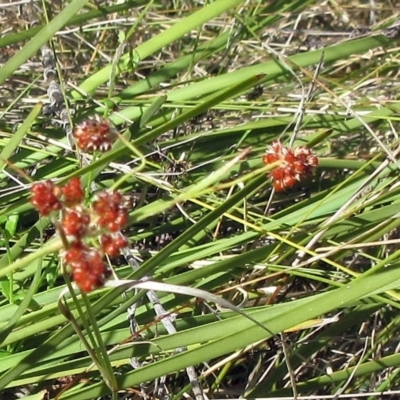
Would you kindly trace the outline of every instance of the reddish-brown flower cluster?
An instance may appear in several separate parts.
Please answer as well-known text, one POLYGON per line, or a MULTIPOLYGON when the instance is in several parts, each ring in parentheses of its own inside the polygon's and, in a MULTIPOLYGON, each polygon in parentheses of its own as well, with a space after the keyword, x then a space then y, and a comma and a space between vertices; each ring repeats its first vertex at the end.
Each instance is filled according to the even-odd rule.
POLYGON ((84 192, 81 186, 79 178, 73 178, 65 185, 60 187, 49 181, 33 184, 31 202, 41 215, 49 215, 52 211, 61 210, 62 214, 60 223, 62 234, 68 238, 68 247, 63 253, 63 261, 71 267, 74 280, 82 291, 89 292, 103 285, 110 274, 110 270, 103 260, 103 254, 114 256, 119 254, 121 249, 127 245, 127 239, 119 232, 127 221, 129 204, 118 191, 107 191, 101 192, 93 203, 90 209, 83 204, 84 192), (85 239, 100 234, 100 249, 90 247, 85 243, 85 239))
POLYGON ((114 141, 117 136, 117 131, 110 121, 109 121, 96 115, 82 122, 76 126, 73 132, 73 136, 79 149, 88 152, 100 151, 104 152, 110 150, 114 141))
POLYGON ((279 141, 275 141, 267 148, 267 152, 263 157, 263 162, 268 165, 276 162, 280 163, 278 167, 270 172, 270 175, 272 179, 275 190, 279 192, 292 187, 296 184, 296 182, 311 174, 313 169, 318 166, 318 159, 309 148, 302 146, 295 148, 294 150, 283 146, 279 141))
POLYGON ((98 199, 93 203, 93 209, 98 215, 98 224, 102 227, 106 228, 111 232, 116 232, 121 229, 121 227, 125 225, 127 221, 126 206, 126 202, 122 195, 118 192, 114 191, 115 192, 103 192, 98 195, 98 199))
POLYGON ((122 235, 114 236, 104 234, 101 238, 101 245, 104 252, 110 256, 115 256, 119 254, 122 248, 127 246, 127 239, 123 236, 122 235))
POLYGON ((59 210, 63 207, 57 195, 58 189, 51 180, 46 181, 37 183, 32 186, 32 195, 31 202, 33 206, 37 209, 40 214, 44 216, 49 215, 53 211, 59 210))
POLYGON ((63 197, 63 201, 65 205, 71 207, 79 204, 83 201, 84 197, 84 192, 81 186, 80 179, 76 177, 71 178, 69 182, 61 188, 61 193, 63 197))
POLYGON ((70 248, 64 253, 64 261, 72 268, 72 275, 74 280, 82 291, 89 292, 104 285, 105 280, 110 274, 110 270, 103 260, 101 253, 97 249, 86 246, 82 242, 78 241, 76 242, 72 242, 70 248))

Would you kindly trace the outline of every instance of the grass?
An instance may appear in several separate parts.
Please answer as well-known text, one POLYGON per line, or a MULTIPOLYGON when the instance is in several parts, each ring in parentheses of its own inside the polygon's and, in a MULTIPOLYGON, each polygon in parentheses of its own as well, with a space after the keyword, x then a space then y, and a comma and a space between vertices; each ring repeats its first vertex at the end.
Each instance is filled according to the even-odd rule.
POLYGON ((153 0, 149 1, 53 3, 45 14, 46 2, 34 3, 41 20, 29 27, 35 16, 26 6, 19 15, 16 5, 0 5, 0 72, 0 201, 1 245, 0 268, 0 391, 5 398, 44 398, 74 399, 139 398, 141 389, 156 399, 155 381, 174 399, 193 393, 185 370, 192 365, 207 398, 333 396, 398 397, 400 359, 397 340, 400 278, 398 240, 400 190, 398 183, 398 38, 387 28, 397 19, 390 4, 373 7, 360 2, 273 1, 218 0, 205 2, 153 0), (98 189, 119 188, 133 203, 124 233, 141 266, 134 271, 124 257, 109 260, 117 278, 125 282, 84 295, 73 292, 61 270, 59 253, 63 245, 53 226, 54 218, 40 217, 29 202, 31 183, 47 179, 63 183, 73 176, 80 176, 89 200, 98 189), (109 152, 88 157, 73 151, 63 128, 40 111, 48 101, 39 50, 49 42, 57 54, 59 77, 69 105, 70 118, 76 123, 95 113, 111 119, 121 136, 109 152), (268 145, 278 139, 289 146, 308 145, 320 157, 315 175, 283 193, 274 192, 262 159, 268 145), (148 275, 165 285, 151 284, 166 311, 175 316, 176 333, 167 332, 163 318, 156 315, 145 293, 150 288, 131 284, 148 275), (134 307, 139 331, 132 335, 128 310, 134 307))

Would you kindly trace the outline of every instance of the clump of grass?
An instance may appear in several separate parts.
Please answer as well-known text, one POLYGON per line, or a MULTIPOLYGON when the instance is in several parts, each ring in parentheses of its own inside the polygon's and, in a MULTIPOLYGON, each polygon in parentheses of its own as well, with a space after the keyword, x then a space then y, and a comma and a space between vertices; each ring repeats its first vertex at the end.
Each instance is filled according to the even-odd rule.
POLYGON ((194 365, 199 385, 209 398, 330 395, 386 392, 394 395, 398 382, 397 330, 399 301, 398 234, 398 150, 397 39, 390 8, 351 2, 274 1, 217 0, 205 5, 189 0, 114 3, 75 0, 67 4, 36 4, 19 15, 16 6, 0 6, 1 31, 0 44, 1 181, 0 336, 1 349, 0 387, 4 394, 24 393, 36 399, 46 390, 51 398, 84 399, 129 396, 146 389, 157 398, 164 389, 175 399, 192 390, 184 369, 194 365), (50 217, 39 217, 29 202, 31 183, 51 179, 61 185, 79 175, 88 199, 99 190, 117 189, 133 202, 124 231, 131 253, 139 259, 140 267, 134 272, 125 257, 108 262, 115 279, 130 280, 150 275, 155 281, 205 290, 241 308, 251 319, 212 303, 206 305, 194 295, 158 292, 163 307, 175 316, 176 333, 169 334, 141 292, 125 291, 123 287, 97 289, 87 296, 71 293, 72 299, 61 303, 70 320, 61 313, 58 300, 67 285, 61 273, 59 251, 63 245, 54 235, 50 217), (39 49, 49 43, 57 54, 58 74, 71 123, 76 124, 95 114, 111 119, 120 136, 108 153, 88 155, 76 151, 59 122, 41 113, 49 82, 43 80, 39 49), (308 146, 319 157, 317 172, 279 194, 273 191, 269 174, 272 167, 262 163, 268 145, 277 140, 289 147, 308 146), (154 382, 165 375, 161 392, 152 393, 154 382), (138 330, 131 334, 133 306, 138 330), (94 350, 84 352, 83 340, 94 350), (32 27, 28 22, 41 15, 32 27))

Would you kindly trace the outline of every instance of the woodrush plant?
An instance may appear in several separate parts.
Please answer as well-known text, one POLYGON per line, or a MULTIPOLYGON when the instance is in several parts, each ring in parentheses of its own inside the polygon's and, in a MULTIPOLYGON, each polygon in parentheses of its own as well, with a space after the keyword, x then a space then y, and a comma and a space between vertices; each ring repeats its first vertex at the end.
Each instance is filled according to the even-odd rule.
POLYGON ((329 3, 323 11, 316 2, 215 1, 209 4, 175 2, 174 7, 155 0, 137 11, 137 1, 113 5, 73 1, 56 17, 25 30, 23 24, 0 38, 0 50, 14 44, 15 55, 0 68, 0 81, 17 76, 12 92, 24 99, 42 99, 44 93, 20 67, 57 33, 54 43, 61 63, 87 66, 87 76, 80 70, 70 70, 79 87, 64 87, 66 96, 77 110, 73 118, 78 123, 89 114, 109 115, 122 137, 105 155, 96 156, 83 166, 70 147, 64 132, 38 116, 42 105, 36 104, 30 114, 12 99, 2 105, 2 149, 0 157, 4 195, 0 196, 4 253, 0 260, 1 291, 0 334, 2 349, 0 385, 3 391, 32 384, 38 395, 55 383, 62 399, 93 399, 111 392, 98 370, 108 371, 120 392, 167 375, 178 399, 187 389, 176 372, 195 364, 209 398, 219 397, 232 388, 232 377, 242 384, 234 396, 334 395, 344 390, 357 397, 361 390, 392 391, 398 386, 396 345, 399 272, 397 266, 398 195, 397 158, 397 39, 386 34, 394 14, 382 8, 372 10, 379 23, 366 33, 345 32, 344 15, 354 26, 364 21, 364 11, 344 2, 329 3), (103 190, 116 188, 134 197, 138 206, 131 211, 123 234, 139 248, 131 250, 139 257, 141 248, 150 248, 150 255, 133 274, 128 265, 114 266, 119 279, 137 279, 150 273, 167 284, 203 288, 245 306, 245 312, 268 328, 269 333, 240 315, 222 309, 208 315, 195 300, 181 294, 160 294, 160 301, 169 312, 176 312, 177 333, 170 336, 144 304, 136 309, 136 322, 147 330, 146 342, 133 341, 126 312, 141 295, 122 295, 124 288, 102 289, 89 294, 87 300, 65 300, 84 337, 116 348, 110 355, 94 342, 94 354, 101 362, 93 366, 72 326, 59 311, 57 300, 65 287, 59 273, 59 258, 55 256, 63 247, 61 240, 47 239, 50 217, 38 218, 28 200, 30 188, 14 179, 16 168, 28 172, 37 183, 53 179, 61 188, 78 175, 86 194, 94 181, 103 190), (262 163, 266 148, 279 138, 283 146, 312 148, 319 160, 316 175, 270 198, 272 167, 262 163), (297 33, 308 34, 322 23, 323 35, 333 25, 335 36, 312 51, 297 33), (166 174, 166 151, 178 159, 185 153, 187 169, 175 176, 166 174), (247 94, 261 84, 264 93, 256 100, 246 100, 247 94), (133 358, 155 361, 135 370, 129 365, 133 358), (213 121, 192 120, 212 108, 213 121), (70 387, 59 379, 72 375, 77 378, 70 387), (117 43, 118 31, 131 39, 124 43, 117 43), (129 46, 120 58, 115 50, 121 44, 129 46), (322 325, 333 315, 340 319, 329 326, 322 325), (237 365, 250 372, 243 378, 237 371, 237 365), (265 294, 269 286, 277 288, 270 299, 265 294), (282 340, 266 341, 288 330, 282 340), (20 118, 24 121, 14 134, 12 128, 20 118), (345 40, 337 39, 338 32, 347 35, 345 40), (282 349, 287 335, 291 345, 282 349), (188 351, 173 353, 184 345, 188 351), (107 22, 115 12, 119 18, 107 22))

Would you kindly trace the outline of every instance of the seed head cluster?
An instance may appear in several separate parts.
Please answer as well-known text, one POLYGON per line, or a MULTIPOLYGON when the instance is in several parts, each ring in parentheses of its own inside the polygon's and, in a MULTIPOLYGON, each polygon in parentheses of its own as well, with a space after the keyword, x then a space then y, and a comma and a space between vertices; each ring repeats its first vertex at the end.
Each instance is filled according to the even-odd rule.
POLYGON ((127 246, 127 241, 120 231, 127 222, 128 218, 129 203, 119 191, 101 191, 89 207, 84 204, 84 193, 79 178, 73 178, 63 186, 57 186, 51 180, 35 183, 32 187, 31 203, 38 211, 40 215, 45 216, 54 211, 61 211, 60 227, 63 235, 67 238, 68 246, 62 253, 63 261, 71 268, 73 279, 83 292, 89 292, 104 285, 105 280, 109 277, 111 271, 103 259, 103 255, 117 256, 122 248, 127 246), (100 234, 100 247, 98 248, 87 244, 89 239, 100 234))
POLYGON ((278 192, 281 192, 292 187, 299 181, 310 175, 314 168, 318 166, 318 158, 315 156, 310 148, 302 146, 292 149, 284 146, 278 141, 274 141, 267 149, 266 153, 263 157, 263 161, 266 165, 271 164, 276 162, 280 162, 279 166, 270 172, 270 176, 272 180, 274 189, 278 192))
POLYGON ((58 193, 58 189, 51 180, 46 181, 37 183, 32 186, 32 195, 31 202, 34 207, 38 210, 39 214, 45 216, 49 215, 53 211, 59 210, 63 207, 57 195, 58 193))
POLYGON ((110 150, 117 136, 117 131, 110 121, 96 115, 84 121, 75 126, 73 133, 77 147, 83 151, 88 152, 100 151, 105 152, 110 150))

